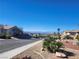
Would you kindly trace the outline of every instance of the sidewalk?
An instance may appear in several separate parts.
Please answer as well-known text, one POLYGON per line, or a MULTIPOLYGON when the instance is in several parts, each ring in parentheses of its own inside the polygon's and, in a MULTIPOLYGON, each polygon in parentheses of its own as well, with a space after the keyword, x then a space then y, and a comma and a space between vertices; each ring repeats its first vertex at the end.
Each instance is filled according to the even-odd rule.
POLYGON ((42 42, 40 42, 40 43, 26 50, 20 54, 13 57, 12 59, 22 59, 22 58, 27 56, 31 56, 32 59, 48 59, 49 58, 49 54, 51 54, 46 51, 44 52, 40 51, 42 50, 42 42))
POLYGON ((13 57, 12 59, 22 59, 23 57, 30 56, 34 59, 42 59, 39 55, 35 53, 35 51, 40 52, 42 47, 42 43, 41 45, 42 42, 30 48, 19 54, 13 57))
POLYGON ((0 39, 1 40, 6 40, 4 39, 0 39))

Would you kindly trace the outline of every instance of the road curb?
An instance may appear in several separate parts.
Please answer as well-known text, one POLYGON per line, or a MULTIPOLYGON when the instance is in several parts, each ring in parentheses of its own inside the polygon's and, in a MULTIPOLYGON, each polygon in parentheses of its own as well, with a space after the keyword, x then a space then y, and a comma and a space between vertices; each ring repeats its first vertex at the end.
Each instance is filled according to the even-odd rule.
POLYGON ((79 50, 68 48, 65 49, 72 51, 79 52, 79 50))
POLYGON ((5 52, 0 54, 0 59, 10 59, 15 56, 21 53, 26 50, 39 43, 43 41, 41 40, 34 42, 27 45, 21 46, 23 47, 16 48, 12 50, 5 52))

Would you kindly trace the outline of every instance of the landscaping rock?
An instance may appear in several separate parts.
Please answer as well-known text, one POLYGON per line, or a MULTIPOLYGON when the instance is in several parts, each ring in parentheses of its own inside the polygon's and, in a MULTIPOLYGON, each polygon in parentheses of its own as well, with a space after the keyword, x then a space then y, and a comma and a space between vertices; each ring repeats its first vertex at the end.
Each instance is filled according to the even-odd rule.
POLYGON ((65 54, 60 52, 56 52, 56 56, 59 57, 65 58, 67 56, 65 54))

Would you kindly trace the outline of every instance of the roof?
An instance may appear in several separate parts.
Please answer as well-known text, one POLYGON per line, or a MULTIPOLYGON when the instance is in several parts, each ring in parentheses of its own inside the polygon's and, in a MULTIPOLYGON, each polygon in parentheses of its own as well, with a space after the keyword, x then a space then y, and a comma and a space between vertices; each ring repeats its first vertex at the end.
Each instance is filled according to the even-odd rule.
POLYGON ((13 26, 4 26, 4 29, 9 29, 15 27, 13 26))
POLYGON ((2 25, 4 26, 0 26, 0 29, 3 29, 1 28, 5 29, 9 29, 14 27, 14 26, 2 25))
POLYGON ((69 30, 67 31, 63 31, 66 32, 79 32, 79 30, 69 30))

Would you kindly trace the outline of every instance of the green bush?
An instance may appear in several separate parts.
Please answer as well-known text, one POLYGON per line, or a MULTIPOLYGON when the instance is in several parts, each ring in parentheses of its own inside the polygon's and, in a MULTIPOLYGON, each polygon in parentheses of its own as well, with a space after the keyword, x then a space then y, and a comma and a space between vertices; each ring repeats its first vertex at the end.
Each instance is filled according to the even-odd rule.
POLYGON ((44 40, 43 44, 43 48, 47 48, 47 50, 51 52, 55 52, 59 50, 59 48, 63 46, 63 43, 50 40, 51 39, 46 39, 48 40, 44 40))
POLYGON ((51 41, 55 41, 59 38, 55 37, 49 37, 48 41, 49 40, 51 41))
POLYGON ((49 47, 50 42, 46 41, 44 41, 43 44, 43 48, 45 48, 49 47))
POLYGON ((54 52, 58 51, 61 46, 63 46, 63 43, 59 42, 54 42, 50 43, 50 49, 53 53, 54 52))
POLYGON ((56 42, 57 47, 59 48, 63 46, 63 43, 59 42, 56 42))

